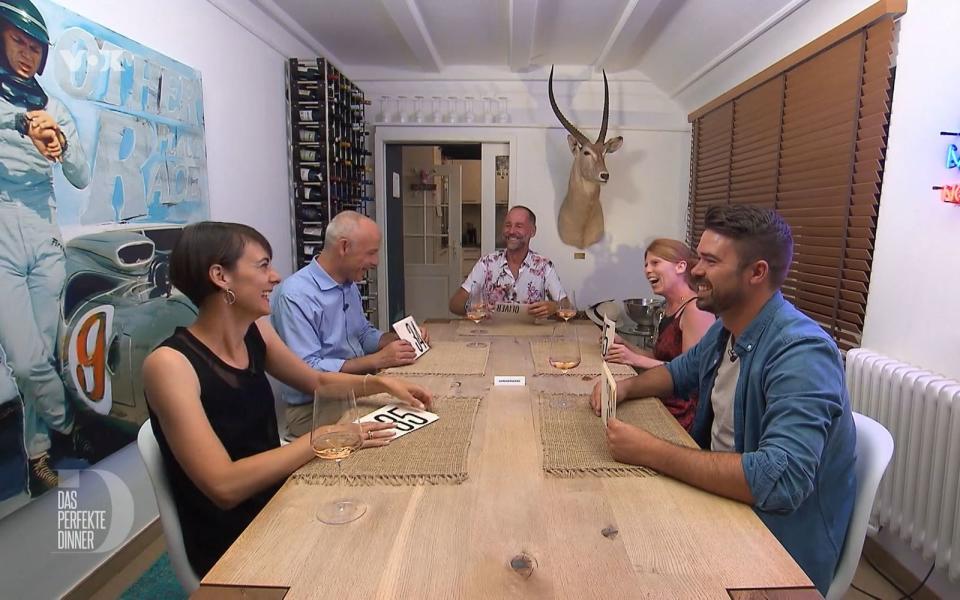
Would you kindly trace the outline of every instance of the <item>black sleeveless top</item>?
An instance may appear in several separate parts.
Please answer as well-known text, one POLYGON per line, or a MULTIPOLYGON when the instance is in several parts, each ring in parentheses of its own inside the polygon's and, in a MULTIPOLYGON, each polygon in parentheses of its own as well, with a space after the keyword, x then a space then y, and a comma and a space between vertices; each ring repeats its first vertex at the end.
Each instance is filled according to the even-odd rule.
MULTIPOLYGON (((160 345, 174 349, 186 357, 199 378, 201 403, 212 428, 233 461, 280 446, 272 391, 265 373, 266 345, 256 325, 252 323, 244 338, 249 358, 248 369, 238 369, 225 363, 185 328, 179 326, 173 335, 160 345)), ((198 577, 203 577, 278 490, 282 482, 254 495, 230 510, 221 510, 192 482, 176 460, 156 417, 148 403, 152 427, 160 448, 181 525, 186 552, 190 563, 198 577)))

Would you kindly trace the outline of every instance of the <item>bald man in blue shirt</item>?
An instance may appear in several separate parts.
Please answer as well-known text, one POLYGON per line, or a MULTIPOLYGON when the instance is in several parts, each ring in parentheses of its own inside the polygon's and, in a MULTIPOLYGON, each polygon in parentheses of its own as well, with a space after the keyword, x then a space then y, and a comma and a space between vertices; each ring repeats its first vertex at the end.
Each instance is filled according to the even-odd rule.
MULTIPOLYGON (((272 323, 284 342, 312 368, 326 372, 369 373, 385 368, 412 364, 416 356, 413 347, 392 333, 381 332, 369 322, 364 314, 360 295, 355 282, 363 279, 367 270, 378 265, 381 233, 372 219, 353 211, 345 211, 336 215, 326 227, 324 249, 312 262, 285 280, 277 287, 271 299, 272 323)), ((283 385, 280 393, 286 405, 288 435, 298 436, 308 432, 312 421, 312 397, 283 385)), ((333 423, 339 415, 330 415, 324 419, 333 423)), ((424 329, 424 337, 428 342, 429 336, 424 329)))

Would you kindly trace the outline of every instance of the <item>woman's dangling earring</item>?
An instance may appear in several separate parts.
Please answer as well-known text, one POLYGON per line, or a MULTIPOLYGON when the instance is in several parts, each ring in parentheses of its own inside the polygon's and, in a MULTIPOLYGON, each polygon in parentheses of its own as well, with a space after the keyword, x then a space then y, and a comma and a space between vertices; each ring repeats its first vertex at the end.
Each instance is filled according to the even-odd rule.
POLYGON ((235 304, 237 300, 236 295, 231 289, 228 288, 224 290, 224 298, 227 305, 231 305, 235 304))

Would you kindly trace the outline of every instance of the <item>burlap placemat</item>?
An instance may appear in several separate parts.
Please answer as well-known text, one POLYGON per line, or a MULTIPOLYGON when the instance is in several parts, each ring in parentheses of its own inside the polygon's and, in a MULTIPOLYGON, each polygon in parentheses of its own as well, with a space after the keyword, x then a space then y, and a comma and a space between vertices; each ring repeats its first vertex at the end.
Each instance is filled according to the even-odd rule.
MULTIPOLYGON (((650 476, 659 474, 652 469, 617 462, 610 455, 602 422, 590 409, 588 395, 560 394, 541 393, 539 400, 540 430, 543 455, 543 470, 550 475, 560 477, 576 477, 588 475, 611 476, 650 476), (575 405, 564 409, 554 407, 555 401, 562 396, 575 405)), ((657 398, 623 402, 617 406, 617 418, 642 428, 660 438, 683 446, 696 447, 689 437, 681 435, 672 416, 661 405, 657 398)))
MULTIPOLYGON (((566 374, 578 376, 590 375, 595 376, 600 374, 602 360, 598 343, 594 341, 587 341, 580 338, 581 362, 578 367, 568 370, 566 374)), ((562 371, 551 366, 549 362, 550 341, 536 340, 530 343, 531 350, 534 362, 534 374, 539 375, 564 375, 562 371)), ((629 366, 616 363, 607 363, 613 376, 633 376, 637 373, 629 366)))
POLYGON ((478 347, 470 347, 468 342, 437 341, 430 344, 431 349, 420 357, 414 364, 386 369, 384 373, 397 376, 410 375, 484 375, 489 352, 489 344, 485 342, 476 342, 478 347))
MULTIPOLYGON (((480 398, 435 397, 432 409, 441 418, 419 430, 410 433, 383 447, 360 450, 342 462, 344 484, 357 486, 381 485, 458 484, 468 479, 467 457, 480 398)), ((337 481, 337 467, 335 462, 315 458, 292 475, 294 482, 312 485, 335 485, 337 481)))
POLYGON ((487 320, 477 325, 470 321, 460 321, 455 334, 462 336, 475 336, 479 335, 527 337, 552 336, 557 322, 548 320, 538 323, 508 322, 510 321, 499 322, 487 320), (484 333, 473 333, 474 330, 482 331, 484 333))

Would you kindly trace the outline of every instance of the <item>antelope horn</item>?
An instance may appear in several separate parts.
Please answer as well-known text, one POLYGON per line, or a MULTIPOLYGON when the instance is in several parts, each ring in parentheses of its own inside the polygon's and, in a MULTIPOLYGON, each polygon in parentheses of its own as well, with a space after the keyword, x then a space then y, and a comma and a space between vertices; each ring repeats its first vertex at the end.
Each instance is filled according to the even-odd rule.
POLYGON ((581 145, 589 145, 590 143, 587 137, 569 122, 562 114, 556 102, 552 88, 552 83, 554 68, 552 65, 549 77, 548 86, 548 91, 550 103, 553 111, 565 129, 579 141, 581 145))
POLYGON ((604 88, 604 107, 600 132, 596 143, 601 144, 604 142, 607 130, 609 115, 609 92, 607 79, 605 74, 605 70, 603 70, 604 88))

